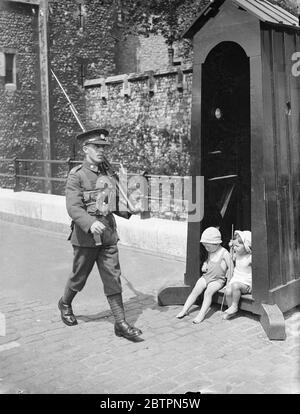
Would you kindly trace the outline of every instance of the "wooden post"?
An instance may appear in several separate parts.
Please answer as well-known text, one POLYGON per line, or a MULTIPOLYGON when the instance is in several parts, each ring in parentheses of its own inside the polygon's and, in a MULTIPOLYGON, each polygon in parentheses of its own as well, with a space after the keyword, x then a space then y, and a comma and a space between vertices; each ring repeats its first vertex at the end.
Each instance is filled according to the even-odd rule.
MULTIPOLYGON (((41 109, 42 131, 43 153, 43 158, 46 160, 51 160, 51 151, 50 128, 49 101, 49 85, 48 62, 48 41, 47 36, 48 4, 48 0, 40 0, 39 14, 38 16, 39 38, 40 75, 41 89, 41 109)), ((46 178, 51 177, 51 163, 44 163, 44 175, 46 178)), ((45 180, 45 193, 51 193, 51 181, 45 180)))
POLYGON ((266 112, 263 112, 263 90, 262 65, 260 56, 254 56, 250 58, 250 74, 251 124, 251 169, 252 173, 251 180, 251 225, 252 235, 253 255, 252 259, 253 267, 253 290, 252 295, 257 303, 267 302, 269 293, 269 275, 268 258, 266 252, 268 251, 267 238, 268 231, 267 226, 265 191, 266 191, 264 174, 258 174, 258 173, 266 161, 264 157, 264 142, 265 140, 263 128, 263 113, 266 118, 266 112))
POLYGON ((15 169, 14 177, 15 179, 14 192, 21 191, 20 181, 19 174, 19 162, 16 156, 14 159, 14 171, 15 169))
MULTIPOLYGON (((192 149, 191 152, 191 164, 190 175, 194 177, 201 176, 201 117, 202 79, 202 72, 203 62, 198 55, 199 51, 196 51, 193 72, 192 105, 191 132, 192 149)), ((201 229, 200 222, 193 222, 189 220, 188 225, 187 251, 186 268, 186 272, 184 276, 184 281, 186 285, 193 287, 200 276, 200 239, 201 229)), ((193 194, 197 191, 195 182, 193 182, 193 194)))

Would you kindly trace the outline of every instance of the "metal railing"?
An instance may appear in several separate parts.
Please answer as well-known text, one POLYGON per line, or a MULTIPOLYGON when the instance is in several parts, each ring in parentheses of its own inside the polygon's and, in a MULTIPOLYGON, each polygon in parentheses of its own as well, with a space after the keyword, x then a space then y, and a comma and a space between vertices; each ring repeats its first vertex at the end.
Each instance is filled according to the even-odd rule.
MULTIPOLYGON (((68 167, 68 172, 76 164, 80 164, 82 161, 76 161, 69 158, 66 160, 49 160, 31 159, 27 159, 19 158, 15 157, 10 159, 6 158, 0 158, 0 163, 11 163, 14 168, 14 174, 4 173, 0 173, 0 177, 10 178, 14 179, 14 191, 21 191, 21 179, 29 179, 47 182, 65 182, 66 178, 61 177, 43 176, 38 175, 22 174, 20 167, 23 163, 27 164, 31 163, 42 164, 43 166, 52 164, 59 165, 64 165, 68 167)), ((29 169, 24 167, 25 172, 29 169)))

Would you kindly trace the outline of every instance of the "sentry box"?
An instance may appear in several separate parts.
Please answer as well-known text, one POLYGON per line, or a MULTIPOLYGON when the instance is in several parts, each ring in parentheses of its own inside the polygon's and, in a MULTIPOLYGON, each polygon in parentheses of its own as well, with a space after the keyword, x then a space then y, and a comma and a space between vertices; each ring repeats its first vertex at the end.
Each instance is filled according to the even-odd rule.
MULTIPOLYGON (((220 231, 226 244, 231 237, 232 229, 252 230, 252 253, 253 288, 252 295, 242 296, 241 308, 260 316, 260 321, 270 339, 286 339, 283 313, 300 304, 300 80, 300 31, 298 18, 268 1, 246 0, 215 0, 209 4, 186 31, 184 37, 192 39, 194 54, 193 77, 192 118, 191 124, 192 158, 191 175, 205 177, 205 217, 216 207, 222 218, 220 231)), ((183 285, 166 287, 159 292, 158 301, 161 305, 182 304, 200 276, 200 254, 199 243, 203 221, 188 223, 186 272, 183 285)), ((224 291, 215 295, 214 300, 221 304, 224 291)))

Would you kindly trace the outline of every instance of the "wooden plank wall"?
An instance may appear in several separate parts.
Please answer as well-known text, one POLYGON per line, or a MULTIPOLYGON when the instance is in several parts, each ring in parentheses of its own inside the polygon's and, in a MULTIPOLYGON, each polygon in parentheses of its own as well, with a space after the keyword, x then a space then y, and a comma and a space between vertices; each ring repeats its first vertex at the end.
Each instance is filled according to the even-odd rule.
POLYGON ((261 23, 263 78, 264 133, 264 162, 267 216, 269 275, 269 288, 273 289, 279 286, 284 285, 300 277, 300 211, 299 207, 300 173, 300 131, 299 127, 300 107, 300 80, 293 76, 291 71, 293 53, 300 50, 300 36, 298 31, 281 26, 268 25, 261 23))

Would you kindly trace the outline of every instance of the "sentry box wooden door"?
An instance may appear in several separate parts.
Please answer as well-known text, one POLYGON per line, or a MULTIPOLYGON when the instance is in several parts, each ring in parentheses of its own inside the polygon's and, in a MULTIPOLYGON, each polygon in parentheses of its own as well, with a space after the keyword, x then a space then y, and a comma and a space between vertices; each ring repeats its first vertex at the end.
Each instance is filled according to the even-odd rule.
MULTIPOLYGON (((222 217, 221 229, 224 245, 230 240, 232 227, 236 229, 251 229, 251 178, 250 155, 250 70, 249 59, 245 52, 237 43, 225 41, 220 43, 211 50, 202 65, 201 146, 201 174, 205 179, 205 197, 210 200, 205 205, 216 206, 222 217)), ((203 212, 206 216, 210 213, 209 209, 203 212)))

